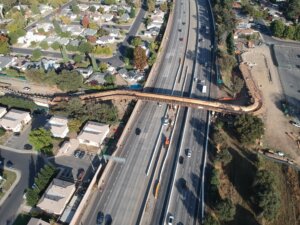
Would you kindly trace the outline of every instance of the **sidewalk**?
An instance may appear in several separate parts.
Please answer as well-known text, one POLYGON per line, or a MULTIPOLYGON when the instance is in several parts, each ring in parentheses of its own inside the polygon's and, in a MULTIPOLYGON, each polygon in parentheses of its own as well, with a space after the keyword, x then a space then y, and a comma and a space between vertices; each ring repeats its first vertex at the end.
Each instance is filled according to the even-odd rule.
POLYGON ((2 205, 9 196, 15 187, 18 183, 21 177, 21 175, 20 171, 12 169, 11 169, 4 167, 4 169, 15 173, 16 175, 16 179, 10 188, 4 195, 0 200, 0 206, 2 205))

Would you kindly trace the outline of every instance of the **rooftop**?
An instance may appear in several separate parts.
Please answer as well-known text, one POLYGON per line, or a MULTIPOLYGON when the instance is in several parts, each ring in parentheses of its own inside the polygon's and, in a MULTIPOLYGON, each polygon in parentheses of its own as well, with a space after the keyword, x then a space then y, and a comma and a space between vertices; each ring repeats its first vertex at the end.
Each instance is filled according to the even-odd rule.
POLYGON ((31 218, 27 225, 49 225, 51 224, 40 219, 35 218, 31 218))
POLYGON ((90 121, 88 121, 78 136, 77 139, 86 140, 89 142, 91 142, 101 144, 108 133, 109 131, 109 125, 104 124, 90 121))

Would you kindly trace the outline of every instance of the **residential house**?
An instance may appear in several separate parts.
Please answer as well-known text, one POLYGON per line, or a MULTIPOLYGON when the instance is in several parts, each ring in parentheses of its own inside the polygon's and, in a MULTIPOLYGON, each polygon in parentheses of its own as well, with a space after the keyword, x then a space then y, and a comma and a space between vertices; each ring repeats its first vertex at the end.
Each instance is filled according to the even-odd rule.
POLYGON ((114 37, 119 37, 120 33, 119 29, 113 28, 108 28, 110 29, 105 29, 109 32, 109 36, 114 37))
POLYGON ((69 43, 69 39, 67 38, 61 38, 57 39, 57 41, 60 45, 65 46, 69 43))
POLYGON ((45 35, 36 34, 31 31, 28 31, 25 36, 19 37, 18 39, 18 43, 21 44, 31 44, 33 42, 39 42, 43 41, 46 37, 45 35))
POLYGON ((235 31, 234 35, 234 39, 236 39, 240 37, 243 37, 252 35, 256 33, 258 33, 258 31, 256 31, 250 28, 246 29, 242 29, 235 31))
POLYGON ((131 17, 127 14, 129 13, 124 13, 119 19, 120 21, 127 22, 130 18, 131 17))
POLYGON ((116 5, 111 5, 110 10, 112 12, 116 12, 114 13, 118 12, 118 6, 116 5))
POLYGON ((115 38, 111 36, 103 36, 99 38, 98 38, 96 42, 96 43, 101 45, 110 44, 115 42, 115 38))
POLYGON ((149 24, 148 23, 147 30, 154 28, 159 28, 160 29, 162 25, 162 23, 152 22, 149 24))
POLYGON ((35 218, 31 218, 28 223, 27 225, 49 225, 51 224, 40 219, 35 218))
POLYGON ((37 23, 35 29, 34 28, 35 32, 37 32, 41 29, 42 29, 46 32, 48 32, 53 29, 54 29, 54 27, 52 23, 37 23))
POLYGON ((159 15, 152 15, 151 17, 151 21, 155 23, 159 23, 163 24, 164 22, 164 13, 163 16, 159 15))
POLYGON ((90 121, 88 121, 80 133, 77 137, 77 138, 81 144, 84 144, 97 147, 101 147, 100 146, 106 137, 109 132, 109 125, 99 123, 90 121))
POLYGON ((130 6, 124 5, 120 7, 123 9, 128 13, 130 13, 132 8, 130 6))
POLYGON ((16 132, 20 132, 22 129, 22 127, 31 121, 31 117, 29 112, 13 109, 12 108, 9 112, 4 115, 5 116, 0 119, 0 126, 4 128, 6 130, 16 132))
POLYGON ((64 117, 57 116, 53 116, 48 122, 45 127, 51 131, 53 137, 64 138, 66 137, 69 131, 68 126, 68 119, 64 117))
POLYGON ((69 25, 62 25, 61 28, 63 32, 70 32, 73 36, 77 36, 81 34, 84 30, 81 25, 75 25, 71 24, 69 25))
POLYGON ((85 4, 78 4, 79 9, 84 12, 88 10, 90 6, 85 4))
POLYGON ((104 14, 103 13, 102 18, 105 22, 108 22, 112 20, 114 16, 111 14, 104 14))
POLYGON ((86 68, 78 68, 76 69, 85 79, 89 77, 93 72, 93 70, 91 66, 90 66, 86 68))
POLYGON ((84 30, 83 35, 84 36, 95 36, 93 35, 97 34, 97 30, 92 29, 88 28, 84 30))
POLYGON ((7 111, 5 107, 1 107, 0 105, 0 118, 1 118, 5 115, 7 111))
POLYGON ((45 41, 49 44, 47 45, 50 45, 57 41, 59 38, 60 37, 54 36, 50 36, 45 39, 43 40, 45 41))
POLYGON ((147 30, 145 31, 144 31, 143 35, 147 37, 152 37, 152 32, 148 30, 147 30))
POLYGON ((80 43, 79 40, 75 39, 76 40, 72 40, 69 42, 69 46, 70 45, 78 47, 80 43))
POLYGON ((144 79, 144 74, 137 71, 132 70, 128 72, 128 77, 127 79, 131 81, 139 81, 144 79))
POLYGON ((4 69, 8 68, 15 62, 15 58, 14 57, 6 56, 0 56, 0 71, 2 71, 4 69))
POLYGON ((73 195, 76 189, 75 184, 73 183, 62 180, 55 178, 54 178, 52 182, 49 185, 47 189, 37 205, 37 207, 38 207, 43 210, 50 214, 61 215, 66 206, 73 195))
POLYGON ((128 72, 125 68, 121 68, 121 69, 117 71, 118 74, 124 78, 127 78, 128 76, 128 72))
POLYGON ((54 60, 52 59, 47 59, 43 58, 41 61, 41 65, 45 71, 54 70, 58 69, 60 66, 61 65, 54 60))
POLYGON ((103 12, 106 13, 110 12, 111 6, 109 5, 101 5, 101 8, 103 8, 103 12))
POLYGON ((106 83, 105 77, 107 76, 107 73, 104 73, 96 72, 92 74, 85 83, 97 84, 102 85, 105 83, 106 83))
POLYGON ((39 10, 41 15, 49 14, 53 9, 51 6, 42 4, 39 4, 39 10))

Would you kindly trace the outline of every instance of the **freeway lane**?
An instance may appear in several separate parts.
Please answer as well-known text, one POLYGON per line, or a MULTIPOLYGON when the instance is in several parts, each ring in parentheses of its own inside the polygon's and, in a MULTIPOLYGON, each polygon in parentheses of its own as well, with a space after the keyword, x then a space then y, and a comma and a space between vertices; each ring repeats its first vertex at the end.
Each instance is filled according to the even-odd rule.
POLYGON ((1 149, 0 150, 1 158, 5 158, 4 159, 5 164, 9 160, 14 163, 14 169, 21 171, 21 177, 19 182, 12 192, 11 194, 1 206, 0 209, 0 225, 11 225, 17 216, 18 210, 23 200, 24 191, 27 187, 31 187, 34 182, 35 175, 44 164, 44 160, 39 156, 35 154, 24 154, 1 149))
MULTIPOLYGON (((136 119, 136 121, 120 155, 126 159, 126 164, 115 164, 110 173, 110 177, 105 183, 103 192, 97 191, 94 196, 81 222, 83 224, 95 224, 98 211, 111 215, 114 224, 135 224, 141 207, 142 202, 149 179, 146 175, 146 168, 150 159, 150 155, 154 149, 162 122, 166 106, 159 107, 154 103, 145 103, 140 114, 136 119), (141 135, 136 135, 134 131, 137 127, 141 129, 141 135)), ((154 92, 161 93, 171 94, 174 83, 180 57, 183 57, 184 49, 184 43, 180 45, 179 37, 187 37, 187 30, 186 26, 182 26, 182 21, 186 21, 187 14, 179 14, 183 7, 175 6, 175 18, 180 18, 174 21, 174 28, 170 36, 163 64, 156 82, 154 92), (182 31, 177 31, 180 24, 182 31)))

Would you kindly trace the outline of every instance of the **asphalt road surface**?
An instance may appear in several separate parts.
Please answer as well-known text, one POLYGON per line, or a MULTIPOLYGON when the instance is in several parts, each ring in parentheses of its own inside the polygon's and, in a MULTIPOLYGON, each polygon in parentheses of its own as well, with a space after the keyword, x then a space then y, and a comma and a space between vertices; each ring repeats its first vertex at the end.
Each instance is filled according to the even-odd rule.
MULTIPOLYGON (((101 192, 95 192, 94 201, 90 203, 81 222, 83 224, 95 224, 96 220, 96 216, 99 211, 111 216, 114 224, 135 224, 139 216, 149 179, 146 175, 146 168, 151 158, 151 154, 154 150, 162 123, 162 119, 166 109, 166 105, 158 107, 156 103, 144 103, 143 108, 136 120, 119 157, 126 158, 125 164, 115 164, 110 173, 109 179, 105 183, 105 189, 101 192), (134 132, 136 128, 141 128, 141 134, 137 136, 134 132)), ((185 51, 185 46, 187 39, 188 26, 183 24, 187 24, 188 16, 188 12, 180 12, 187 6, 176 5, 175 9, 175 17, 172 31, 169 40, 162 66, 161 66, 159 75, 156 81, 154 92, 161 93, 171 94, 175 80, 180 57, 182 58, 185 51), (184 36, 184 42, 178 39, 184 36), (177 30, 180 25, 181 31, 177 30)), ((185 0, 182 4, 188 4, 185 0)))
POLYGON ((19 182, 9 196, 1 206, 0 209, 0 225, 11 225, 17 216, 18 210, 23 200, 24 190, 29 187, 31 187, 34 182, 34 178, 36 174, 44 164, 44 160, 39 156, 35 154, 26 154, 14 152, 6 150, 0 149, 0 157, 3 159, 5 164, 9 160, 13 162, 14 166, 13 165, 14 169, 19 170, 21 174, 21 178, 20 178, 19 182))

